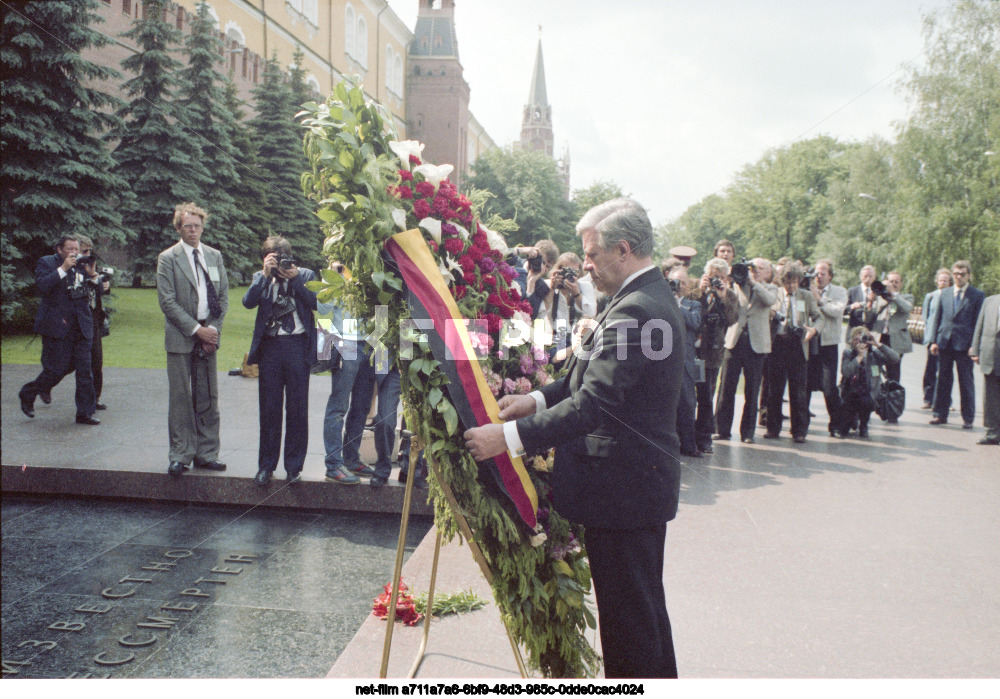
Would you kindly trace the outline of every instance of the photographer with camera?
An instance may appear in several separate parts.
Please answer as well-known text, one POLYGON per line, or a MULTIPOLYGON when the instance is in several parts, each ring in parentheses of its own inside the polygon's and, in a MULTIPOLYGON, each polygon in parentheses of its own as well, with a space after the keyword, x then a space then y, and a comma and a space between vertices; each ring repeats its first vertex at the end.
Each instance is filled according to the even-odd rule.
POLYGON ((532 319, 542 316, 539 310, 551 291, 549 284, 545 282, 544 277, 555 264, 559 255, 559 249, 552 240, 540 240, 533 246, 522 246, 513 248, 513 254, 524 260, 521 266, 523 278, 519 278, 519 285, 523 283, 521 296, 532 306, 532 319))
POLYGON ((699 332, 702 325, 701 304, 690 296, 690 279, 684 266, 678 266, 669 273, 667 280, 670 287, 673 291, 684 323, 684 367, 685 371, 676 413, 676 429, 680 442, 680 455, 698 458, 703 455, 697 446, 695 425, 696 413, 696 386, 700 379, 696 345, 699 332))
POLYGON ((103 387, 103 338, 109 334, 108 319, 103 306, 103 296, 109 293, 113 270, 107 267, 97 270, 96 266, 97 262, 93 241, 88 236, 80 235, 81 257, 77 259, 78 265, 83 265, 88 279, 88 289, 94 329, 92 342, 91 363, 97 410, 104 410, 108 407, 100 401, 103 387))
POLYGON ((914 304, 913 295, 900 293, 902 285, 900 273, 893 271, 886 274, 884 283, 877 280, 872 282, 870 294, 873 297, 870 308, 866 314, 866 324, 879 338, 881 344, 892 347, 900 356, 900 361, 890 365, 887 370, 888 378, 898 382, 900 377, 901 356, 912 351, 912 339, 908 327, 908 319, 914 304))
POLYGON ((76 371, 76 420, 78 424, 97 425, 101 422, 94 417, 96 401, 91 364, 91 346, 95 331, 88 287, 97 277, 93 270, 77 263, 80 253, 79 238, 70 234, 61 237, 55 248, 55 254, 44 256, 38 261, 35 273, 40 302, 33 330, 42 335, 41 372, 34 380, 25 384, 19 391, 20 408, 30 418, 34 418, 34 400, 39 395, 47 395, 69 372, 76 371))
POLYGON ((772 350, 773 356, 780 357, 779 361, 770 362, 768 378, 768 401, 766 438, 775 439, 779 437, 783 421, 781 410, 786 382, 788 386, 791 432, 795 443, 805 442, 810 419, 809 415, 807 373, 810 340, 824 327, 823 315, 813 295, 799 286, 804 274, 800 262, 792 261, 784 266, 780 279, 781 287, 777 292, 777 299, 773 305, 775 329, 772 350))
POLYGON ((318 306, 316 294, 304 286, 316 276, 311 270, 297 268, 290 245, 283 237, 269 236, 262 246, 263 267, 261 271, 256 272, 242 301, 245 308, 258 308, 248 362, 259 365, 259 410, 260 432, 258 467, 255 482, 262 486, 269 482, 277 465, 280 453, 283 416, 285 425, 284 465, 287 483, 293 483, 300 478, 308 445, 308 401, 310 366, 316 362, 317 346, 315 324, 312 311, 318 306))
POLYGON ((829 420, 828 431, 832 436, 836 432, 841 409, 838 381, 839 344, 843 335, 842 320, 848 297, 846 288, 831 283, 834 273, 832 261, 828 259, 820 259, 815 264, 814 279, 809 286, 810 291, 824 317, 823 327, 819 335, 819 344, 818 353, 810 356, 810 373, 814 366, 818 375, 818 383, 823 393, 829 420))
POLYGON ((899 354, 892 348, 882 344, 876 336, 863 326, 856 326, 849 331, 849 347, 844 351, 842 359, 842 377, 840 387, 843 408, 840 424, 839 436, 845 438, 856 422, 860 438, 868 438, 868 424, 871 413, 876 407, 876 396, 882 382, 882 375, 891 365, 899 363, 899 354))
POLYGON ((878 275, 873 265, 864 265, 859 272, 859 284, 848 289, 848 303, 843 313, 848 316, 848 331, 854 327, 866 325, 866 312, 870 311, 875 298, 871 292, 872 285, 878 275))
POLYGON ((724 345, 726 349, 721 370, 721 384, 716 405, 716 440, 729 440, 734 416, 735 394, 741 374, 744 378, 744 407, 740 424, 741 442, 753 444, 757 418, 758 402, 764 358, 771 352, 770 311, 777 297, 774 285, 762 282, 765 266, 747 262, 745 257, 742 262, 732 265, 730 276, 737 299, 737 320, 729 326, 726 332, 724 345))
POLYGON ((696 293, 701 306, 702 325, 696 348, 696 356, 704 365, 704 379, 696 383, 697 411, 695 426, 696 447, 701 453, 713 453, 712 435, 715 431, 714 401, 718 378, 725 352, 725 334, 728 327, 738 320, 738 301, 736 293, 732 290, 728 275, 729 266, 722 258, 713 258, 707 262, 696 293))
POLYGON ((569 346, 574 326, 582 318, 593 318, 596 314, 596 293, 588 278, 582 276, 582 263, 575 253, 567 252, 558 257, 548 279, 549 293, 539 310, 539 316, 545 318, 551 326, 554 342, 549 356, 569 346))

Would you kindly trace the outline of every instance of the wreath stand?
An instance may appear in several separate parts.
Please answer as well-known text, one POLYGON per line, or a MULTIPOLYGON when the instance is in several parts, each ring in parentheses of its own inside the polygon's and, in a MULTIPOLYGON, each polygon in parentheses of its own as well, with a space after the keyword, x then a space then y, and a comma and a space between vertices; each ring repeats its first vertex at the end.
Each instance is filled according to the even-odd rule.
MULTIPOLYGON (((424 446, 417 435, 411 434, 409 461, 409 476, 406 483, 396 555, 392 579, 392 591, 388 607, 386 632, 379 677, 386 679, 393 632, 405 544, 417 463, 424 446)), ((474 558, 487 581, 492 585, 493 574, 472 535, 472 530, 460 509, 449 484, 442 479, 435 461, 427 454, 427 463, 444 495, 474 558)), ((433 605, 433 598, 442 539, 441 531, 437 531, 422 638, 417 654, 406 678, 414 678, 424 657, 429 636, 433 605)), ((528 677, 519 649, 506 624, 502 619, 521 678, 528 677)))

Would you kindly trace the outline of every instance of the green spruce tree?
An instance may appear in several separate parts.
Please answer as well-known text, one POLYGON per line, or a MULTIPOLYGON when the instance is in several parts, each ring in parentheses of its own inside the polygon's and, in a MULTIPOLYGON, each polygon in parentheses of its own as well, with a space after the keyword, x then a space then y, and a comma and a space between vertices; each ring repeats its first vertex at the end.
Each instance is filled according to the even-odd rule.
POLYGON ((213 176, 203 195, 204 206, 212 213, 206 222, 205 235, 210 244, 222 251, 227 267, 237 278, 248 277, 258 265, 256 253, 258 242, 247 224, 247 213, 237 206, 234 196, 240 182, 240 156, 231 140, 235 119, 227 104, 224 79, 216 67, 222 63, 222 44, 217 29, 217 23, 210 13, 207 3, 201 1, 184 42, 190 63, 179 75, 181 87, 178 102, 187 113, 188 121, 186 125, 199 142, 203 153, 202 163, 213 176))
POLYGON ((123 69, 136 75, 122 86, 132 100, 119 114, 123 122, 115 152, 116 172, 130 182, 136 198, 133 205, 123 210, 123 224, 134 236, 133 255, 136 283, 152 281, 159 252, 176 242, 177 234, 172 224, 173 210, 178 203, 193 200, 212 214, 212 202, 204 199, 212 179, 204 165, 200 139, 186 126, 192 119, 174 99, 177 88, 177 72, 181 65, 171 54, 175 53, 181 37, 180 31, 163 19, 164 0, 146 0, 143 15, 124 36, 138 44, 139 51, 122 61, 123 69))
POLYGON ((3 0, 0 30, 0 63, 3 69, 0 84, 0 134, 3 154, 0 169, 0 259, 2 282, 2 318, 5 327, 29 327, 36 303, 28 291, 38 257, 51 252, 54 240, 64 233, 83 233, 105 244, 125 242, 119 207, 129 195, 127 182, 112 173, 112 159, 102 136, 116 124, 114 98, 92 86, 92 81, 117 78, 118 74, 82 58, 84 48, 102 46, 109 41, 89 25, 99 22, 95 0, 46 1, 10 3, 3 0))
POLYGON ((245 103, 239 98, 235 83, 227 76, 225 81, 224 96, 228 111, 234 119, 228 124, 230 141, 239 157, 238 173, 240 178, 232 192, 236 206, 246 214, 246 225, 250 228, 257 243, 261 243, 271 229, 272 219, 269 203, 269 188, 264 175, 260 170, 256 143, 253 131, 243 120, 245 103))
POLYGON ((267 61, 262 81, 253 91, 257 115, 251 122, 257 143, 260 170, 266 173, 272 219, 271 231, 288 239, 301 265, 316 268, 322 265, 320 253, 322 241, 318 220, 313 213, 315 207, 302 193, 301 178, 305 170, 301 130, 293 119, 299 108, 294 105, 286 74, 280 67, 276 55, 267 61))

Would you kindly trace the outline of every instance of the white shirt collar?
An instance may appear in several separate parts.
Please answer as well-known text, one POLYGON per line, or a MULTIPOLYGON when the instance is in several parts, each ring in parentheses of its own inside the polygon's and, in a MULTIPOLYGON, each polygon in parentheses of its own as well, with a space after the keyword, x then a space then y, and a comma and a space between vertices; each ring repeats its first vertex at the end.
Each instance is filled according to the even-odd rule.
POLYGON ((620 293, 622 289, 626 288, 629 283, 638 277, 651 269, 655 269, 655 265, 651 264, 637 271, 625 279, 622 284, 618 291, 616 291, 615 296, 616 296, 620 293))

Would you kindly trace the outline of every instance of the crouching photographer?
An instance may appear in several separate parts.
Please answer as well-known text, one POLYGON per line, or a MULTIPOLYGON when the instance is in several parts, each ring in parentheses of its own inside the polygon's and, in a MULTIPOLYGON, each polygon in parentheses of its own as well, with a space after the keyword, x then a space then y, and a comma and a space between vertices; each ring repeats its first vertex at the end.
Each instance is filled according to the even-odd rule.
POLYGON ((878 336, 873 334, 865 326, 856 326, 851 331, 849 337, 849 348, 844 351, 842 361, 842 378, 840 388, 843 407, 839 437, 845 437, 856 424, 860 438, 868 438, 868 424, 870 416, 876 407, 876 397, 882 382, 882 375, 888 368, 899 363, 900 355, 890 347, 881 343, 878 336))
POLYGON ((284 454, 284 466, 289 484, 299 479, 306 453, 308 441, 308 399, 310 367, 316 360, 316 331, 312 312, 317 306, 316 294, 304 285, 315 278, 314 272, 296 266, 289 243, 283 237, 270 236, 262 246, 263 270, 256 273, 243 299, 245 308, 258 308, 248 363, 259 365, 259 400, 260 442, 256 483, 263 486, 269 482, 279 460, 283 416, 286 427, 284 454))

